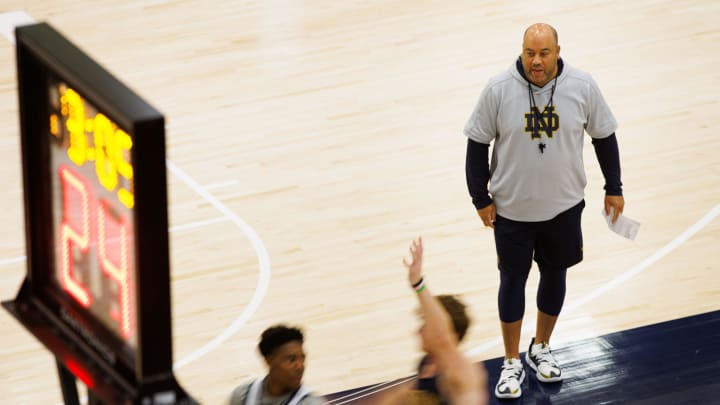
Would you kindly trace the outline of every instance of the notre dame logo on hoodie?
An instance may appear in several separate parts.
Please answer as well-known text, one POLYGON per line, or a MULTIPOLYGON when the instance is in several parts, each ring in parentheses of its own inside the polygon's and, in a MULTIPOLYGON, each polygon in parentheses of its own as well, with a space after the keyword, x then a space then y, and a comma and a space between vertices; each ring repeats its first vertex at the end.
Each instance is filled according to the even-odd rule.
POLYGON ((559 125, 560 119, 556 112, 554 106, 546 106, 542 114, 537 107, 533 106, 530 112, 524 114, 525 120, 525 126, 524 131, 530 133, 532 139, 539 139, 543 133, 549 138, 552 138, 555 131, 559 130, 559 125))

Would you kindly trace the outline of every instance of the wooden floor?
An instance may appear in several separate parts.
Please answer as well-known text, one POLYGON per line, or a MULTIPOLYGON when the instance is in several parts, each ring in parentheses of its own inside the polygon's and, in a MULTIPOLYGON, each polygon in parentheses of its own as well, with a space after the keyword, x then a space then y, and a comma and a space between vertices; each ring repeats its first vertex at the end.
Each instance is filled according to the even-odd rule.
MULTIPOLYGON (((625 404, 680 405, 717 404, 720 393, 720 347, 716 344, 720 337, 720 310, 624 330, 566 343, 553 351, 553 355, 563 367, 563 381, 553 383, 540 383, 533 370, 525 363, 526 379, 521 383, 522 395, 519 399, 498 399, 494 394, 504 356, 478 362, 488 370, 495 370, 488 374, 487 387, 489 405, 559 404, 625 404)), ((418 382, 413 376, 405 376, 396 380, 331 394, 326 397, 330 405, 375 405, 394 391, 418 382)))
MULTIPOLYGON (((643 223, 636 241, 631 242, 609 232, 601 215, 602 177, 590 145, 586 145, 587 203, 584 219, 585 261, 570 272, 566 306, 553 338, 555 345, 639 326, 720 309, 720 27, 720 2, 708 0, 619 2, 423 0, 264 0, 260 1, 140 0, 112 1, 0 0, 0 12, 22 10, 37 20, 48 21, 163 112, 167 117, 174 337, 176 373, 182 385, 204 404, 220 404, 237 384, 265 371, 255 347, 259 333, 274 322, 290 322, 306 328, 308 359, 306 382, 323 394, 399 378, 411 373, 419 354, 413 298, 400 262, 412 237, 425 236, 427 279, 435 293, 462 293, 475 319, 463 346, 477 361, 501 355, 496 304, 497 274, 492 233, 481 226, 467 195, 464 176, 465 139, 461 131, 487 78, 507 68, 519 54, 523 29, 541 20, 557 27, 564 60, 593 74, 618 119, 627 215, 643 223)), ((0 40, 0 176, 4 191, 0 214, 0 299, 13 299, 24 276, 24 233, 14 49, 10 41, 0 40)), ((54 404, 61 400, 53 359, 8 313, 1 311, 0 404, 54 404)), ((534 319, 535 275, 528 282, 526 319, 534 319)))

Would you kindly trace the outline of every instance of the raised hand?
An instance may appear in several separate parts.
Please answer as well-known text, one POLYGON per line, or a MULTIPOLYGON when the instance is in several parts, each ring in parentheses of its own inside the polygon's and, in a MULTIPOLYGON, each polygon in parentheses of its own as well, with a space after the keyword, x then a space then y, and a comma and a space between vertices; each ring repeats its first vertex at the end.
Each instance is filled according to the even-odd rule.
POLYGON ((422 238, 418 237, 417 239, 413 240, 409 249, 410 253, 410 261, 403 257, 403 263, 408 270, 408 278, 411 285, 417 284, 422 279, 422 261, 423 251, 422 238))

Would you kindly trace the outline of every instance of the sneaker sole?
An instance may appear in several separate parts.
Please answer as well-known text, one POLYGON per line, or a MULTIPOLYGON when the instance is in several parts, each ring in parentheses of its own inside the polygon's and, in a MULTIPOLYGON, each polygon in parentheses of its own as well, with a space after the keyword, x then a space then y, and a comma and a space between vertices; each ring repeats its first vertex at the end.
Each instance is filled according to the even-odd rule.
POLYGON ((517 393, 513 394, 514 393, 500 393, 497 391, 497 387, 496 385, 495 391, 495 395, 497 398, 504 399, 511 399, 518 398, 522 396, 522 389, 521 385, 525 379, 526 374, 524 370, 520 377, 519 382, 519 386, 520 386, 517 393))
POLYGON ((535 373, 537 380, 544 383, 558 382, 563 380, 563 376, 548 378, 543 376, 538 370, 534 363, 530 358, 528 353, 526 351, 525 361, 528 365, 535 373))

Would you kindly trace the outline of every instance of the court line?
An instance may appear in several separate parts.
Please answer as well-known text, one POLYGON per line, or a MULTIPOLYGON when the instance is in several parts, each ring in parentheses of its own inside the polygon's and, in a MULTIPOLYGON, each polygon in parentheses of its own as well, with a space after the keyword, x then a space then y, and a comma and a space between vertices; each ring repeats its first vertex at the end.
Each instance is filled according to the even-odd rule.
POLYGON ((629 270, 621 274, 602 286, 585 295, 568 306, 567 312, 571 312, 580 307, 597 298, 604 293, 627 281, 648 268, 665 256, 680 246, 714 220, 720 213, 720 203, 712 209, 702 218, 685 231, 654 254, 629 270))
POLYGON ((13 11, 0 13, 0 35, 4 36, 6 39, 14 45, 15 43, 14 28, 17 26, 33 23, 36 21, 24 11, 19 10, 17 11, 13 11))
MULTIPOLYGON (((209 353, 234 335, 257 310, 266 295, 271 276, 270 260, 266 249, 262 241, 252 227, 251 227, 193 179, 168 159, 167 166, 170 171, 211 204, 225 215, 222 217, 190 223, 169 228, 170 232, 181 231, 227 221, 231 221, 238 226, 250 241, 257 256, 260 269, 257 285, 250 302, 236 319, 222 332, 203 346, 174 363, 173 368, 176 370, 188 364, 209 353)), ((12 258, 0 260, 0 266, 26 261, 26 255, 12 258)))
POLYGON ((376 387, 376 386, 365 389, 354 393, 328 402, 328 404, 342 405, 358 399, 360 399, 373 394, 402 384, 415 378, 415 376, 411 376, 402 379, 394 383, 383 383, 379 385, 385 385, 376 391, 371 391, 366 393, 362 395, 354 396, 364 392, 376 387), (341 402, 335 402, 346 398, 351 398, 341 402))
POLYGON ((5 259, 0 259, 0 266, 2 266, 10 264, 18 263, 26 261, 26 256, 19 256, 17 257, 5 259))
POLYGON ((267 292, 271 276, 270 260, 266 249, 262 241, 255 231, 243 220, 182 170, 169 160, 167 160, 167 166, 169 170, 222 213, 241 229, 251 243, 256 253, 260 270, 258 277, 258 283, 249 304, 235 320, 222 332, 203 346, 174 363, 173 368, 176 370, 207 354, 234 335, 258 309, 267 292))
MULTIPOLYGON (((720 215, 720 204, 718 204, 705 214, 701 219, 660 249, 637 265, 634 266, 588 294, 568 305, 563 310, 563 314, 569 313, 583 306, 596 299, 603 294, 615 288, 648 268, 680 246, 705 227, 720 215)), ((498 346, 502 345, 503 342, 500 336, 487 341, 465 352, 467 356, 472 357, 498 346)), ((369 388, 374 390, 366 393, 361 396, 354 397, 357 393, 353 393, 341 398, 350 398, 352 399, 336 404, 339 405, 377 393, 381 392, 391 387, 379 384, 369 388)), ((534 326, 522 334, 526 336, 534 332, 534 326)))
MULTIPOLYGON (((168 231, 172 233, 190 230, 218 223, 226 222, 230 221, 230 218, 224 217, 219 217, 212 219, 206 220, 193 222, 185 224, 169 227, 168 231)), ((0 259, 0 267, 6 265, 24 262, 26 261, 26 255, 10 258, 0 259)))
MULTIPOLYGON (((188 175, 168 160, 167 165, 169 170, 224 214, 226 218, 204 221, 200 223, 214 223, 228 219, 235 223, 245 234, 251 242, 256 252, 260 267, 258 285, 249 305, 234 322, 219 335, 194 352, 175 362, 173 366, 175 370, 194 361, 212 351, 238 331, 243 324, 251 317, 258 308, 267 291, 271 274, 268 254, 260 238, 252 228, 188 175)), ((720 214, 720 203, 706 214, 703 218, 647 259, 571 304, 565 309, 564 313, 568 313, 590 302, 642 272, 684 243, 702 229, 720 214)), ((0 27, 4 28, 9 25, 3 18, 9 18, 15 26, 18 22, 29 23, 35 21, 23 11, 0 13, 0 27)), ((482 344, 466 352, 467 356, 473 356, 484 352, 502 343, 502 339, 496 338, 482 344)), ((0 260, 0 265, 24 261, 26 257, 22 257, 0 260)), ((14 35, 3 29, 2 35, 9 41, 14 44, 14 35)), ((387 389, 397 384, 380 388, 377 392, 387 389)), ((375 392, 372 392, 355 398, 359 399, 375 392)), ((194 226, 185 225, 189 228, 194 226)), ((343 404, 348 401, 338 403, 343 404)))
MULTIPOLYGON (((697 222, 653 254, 638 264, 597 288, 573 302, 568 304, 563 310, 563 314, 566 315, 596 299, 603 294, 621 285, 650 267, 664 257, 680 246, 701 230, 720 214, 720 204, 718 204, 713 208, 697 222)), ((502 339, 498 338, 480 345, 466 352, 467 356, 475 356, 498 345, 502 344, 502 339)), ((534 332, 534 327, 530 327, 522 336, 527 336, 534 332)))
MULTIPOLYGON (((255 231, 250 226, 192 178, 168 159, 166 163, 169 170, 197 193, 210 203, 219 211, 224 214, 224 219, 203 221, 202 225, 221 221, 226 218, 239 227, 251 243, 257 256, 260 269, 257 285, 250 302, 236 319, 222 332, 203 346, 174 363, 172 367, 176 370, 209 353, 236 333, 242 326, 258 309, 267 292, 271 276, 270 261, 267 251, 262 241, 255 231)), ((15 45, 14 26, 22 25, 35 22, 34 18, 22 10, 0 13, 0 34, 15 45)), ((26 260, 25 256, 0 261, 0 265, 19 262, 26 260)), ((185 225, 185 229, 190 228, 191 225, 185 225)), ((192 226, 202 226, 198 224, 192 226)))

